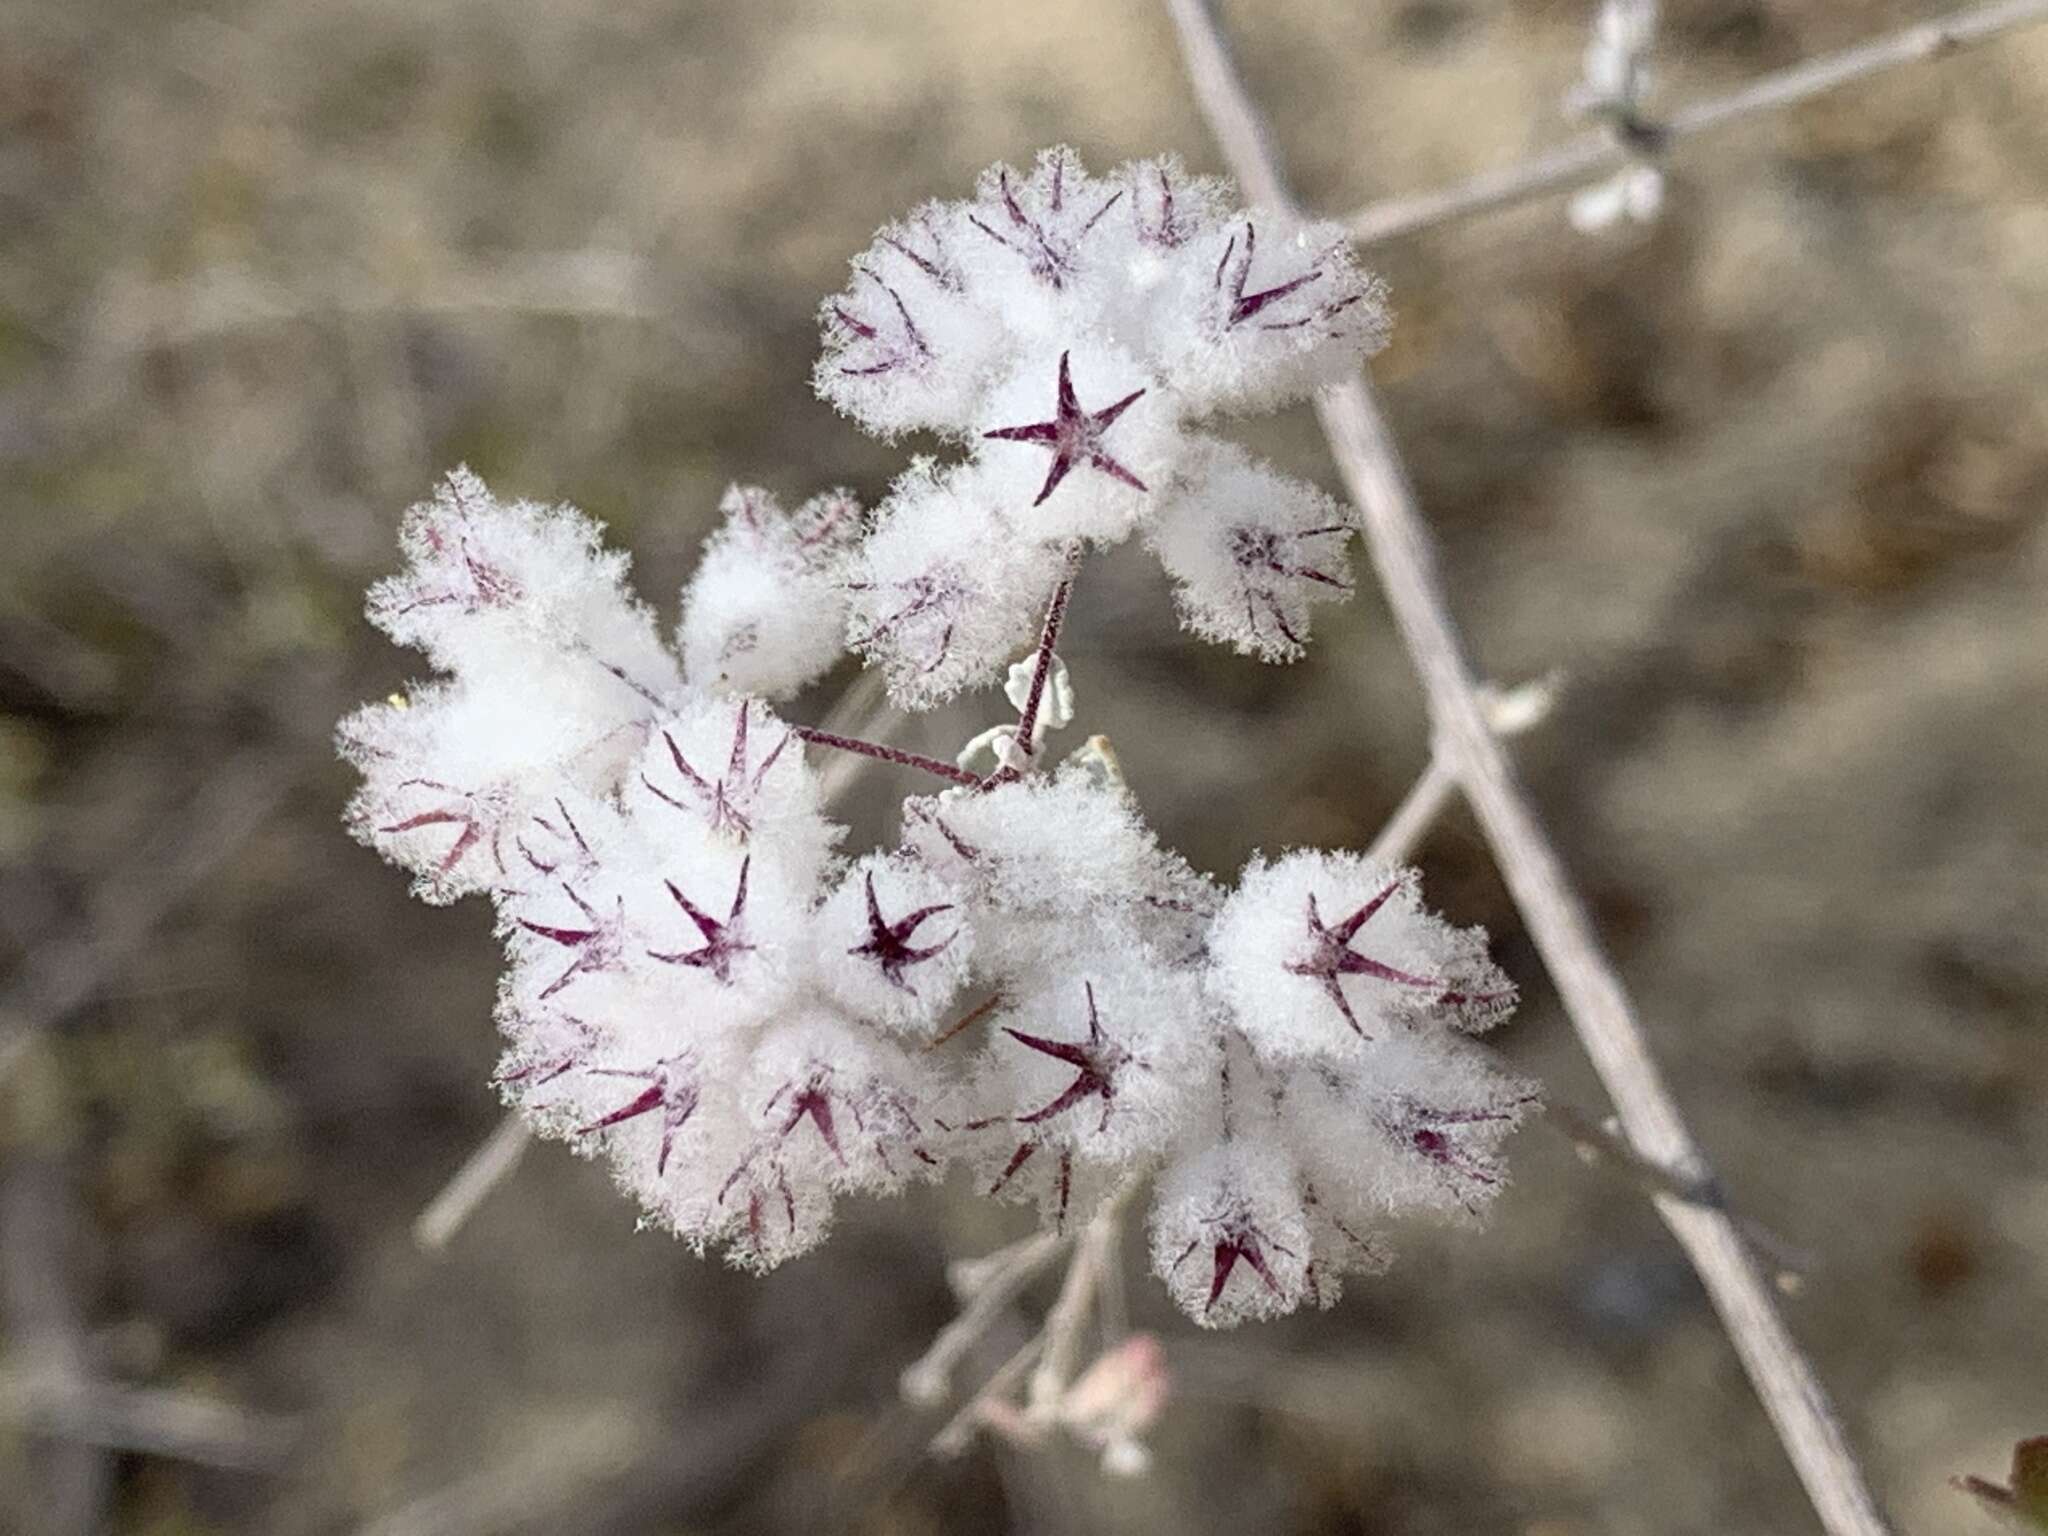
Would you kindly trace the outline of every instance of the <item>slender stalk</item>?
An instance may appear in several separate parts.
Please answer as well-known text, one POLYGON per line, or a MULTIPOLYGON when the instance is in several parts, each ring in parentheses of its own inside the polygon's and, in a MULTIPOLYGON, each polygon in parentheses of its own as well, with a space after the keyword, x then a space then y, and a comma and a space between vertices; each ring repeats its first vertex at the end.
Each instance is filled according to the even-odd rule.
POLYGON ((1034 671, 1025 702, 1020 712, 1017 737, 1019 750, 1029 757, 1034 751, 1033 738, 1057 643, 1079 564, 1080 548, 1078 543, 1068 548, 1063 575, 1050 598, 1037 649, 1034 671))
MULTIPOLYGON (((878 669, 864 668, 819 722, 819 728, 854 737, 871 737, 886 715, 883 677, 878 669)), ((825 804, 834 804, 869 766, 869 760, 855 755, 839 755, 820 765, 819 791, 825 804)))
POLYGON ((934 1339, 925 1354, 903 1371, 900 1384, 904 1397, 915 1404, 931 1404, 942 1400, 948 1390, 953 1369, 1037 1274, 1068 1244, 1065 1234, 1044 1231, 1008 1250, 1008 1260, 997 1272, 980 1277, 980 1285, 956 1317, 934 1339))
POLYGON ((935 1456, 950 1458, 962 1454, 969 1446, 994 1405, 1000 1403, 1017 1384, 1044 1348, 1046 1335, 1041 1331, 1032 1335, 953 1416, 933 1438, 929 1447, 935 1456))
POLYGON ((1005 997, 997 991, 971 1009, 925 1045, 924 1049, 929 1052, 940 1048, 1003 1005, 1005 997))
MULTIPOLYGON (((1366 384, 1361 379, 1332 390, 1318 406, 1343 478, 1366 512, 1372 551, 1397 621, 1428 692, 1439 735, 1571 1021, 1611 1097, 1628 1142, 1642 1158, 1701 1185, 1714 1177, 1662 1078, 1628 996, 1495 735, 1487 728, 1469 664, 1449 613, 1411 491, 1366 384)), ((1824 1525, 1835 1536, 1884 1536, 1889 1530, 1815 1371, 1786 1328, 1772 1292, 1732 1214, 1659 1194, 1653 1201, 1696 1269, 1824 1525)))
MULTIPOLYGON (((1318 413, 1346 486, 1363 513, 1370 552, 1399 629, 1427 694, 1438 746, 1472 805, 1577 1034, 1614 1102, 1624 1135, 1638 1156, 1697 1186, 1714 1177, 1662 1078, 1629 998, 1486 716, 1481 689, 1449 609, 1433 551, 1403 464, 1363 378, 1333 387, 1318 400, 1318 413)), ((1889 1530, 1824 1390, 1777 1310, 1771 1287, 1729 1213, 1659 1193, 1652 1199, 1702 1280, 1824 1526, 1834 1536, 1888 1536, 1889 1530)), ((1265 129, 1236 72, 1212 11, 1202 0, 1167 0, 1182 37, 1199 101, 1241 183, 1276 190, 1284 208, 1293 206, 1265 129)))
MULTIPOLYGON (((1031 683, 1020 713, 1015 737, 1016 749, 1028 759, 1034 752, 1033 739, 1056 648, 1081 558, 1082 546, 1077 542, 1067 547, 1062 576, 1049 599, 1036 650, 1036 657, 1031 683)), ((992 789, 1016 780, 1021 774, 1017 767, 1006 765, 993 772, 983 783, 983 788, 992 789)))
POLYGON ((1405 863, 1455 795, 1458 787, 1456 773, 1442 754, 1433 753, 1428 764, 1367 850, 1367 857, 1378 864, 1405 863))
POLYGON ((1633 133, 1590 132, 1514 164, 1488 169, 1436 190, 1390 198, 1367 205, 1347 219, 1354 240, 1364 246, 1387 241, 1458 219, 1517 204, 1594 181, 1647 152, 1660 153, 1680 141, 1748 117, 1789 107, 1891 68, 1944 55, 2048 19, 2048 0, 2002 0, 1908 28, 1768 74, 1734 91, 1693 104, 1660 123, 1636 123, 1633 133))
POLYGON ((1144 1181, 1143 1174, 1129 1177, 1107 1198, 1081 1234, 1060 1292, 1044 1324, 1045 1348, 1031 1377, 1026 1406, 1030 1416, 1042 1422, 1051 1418, 1073 1377, 1086 1324, 1106 1271, 1116 1262, 1118 1240, 1121 1235, 1124 1209, 1144 1181))
POLYGON ((60 1375, 51 1380, 30 1375, 0 1374, 0 1420, 97 1450, 147 1456, 239 1471, 277 1471, 297 1433, 292 1420, 250 1413, 200 1393, 173 1389, 136 1387, 60 1375))
MULTIPOLYGON (((1367 850, 1367 857, 1383 864, 1401 863, 1409 858, 1457 792, 1458 780, 1454 768, 1442 752, 1433 751, 1429 763, 1367 850)), ((1506 739, 1536 727, 1549 713, 1555 700, 1555 682, 1545 677, 1497 696, 1488 689, 1484 698, 1492 731, 1506 739)))
POLYGON ((597 654, 581 637, 570 640, 566 647, 571 653, 583 656, 607 674, 626 687, 657 712, 665 709, 665 701, 660 693, 632 676, 620 665, 597 654))
MULTIPOLYGON (((1584 1162, 1617 1171, 1652 1194, 1664 1194, 1696 1204, 1725 1208, 1725 1196, 1716 1184, 1694 1184, 1646 1160, 1628 1142, 1568 1106, 1553 1101, 1546 1106, 1544 1122, 1570 1141, 1584 1162)), ((1760 1223, 1737 1212, 1730 1212, 1751 1247, 1772 1269, 1775 1283, 1786 1295, 1797 1295, 1814 1264, 1813 1256, 1791 1244, 1760 1223)))
POLYGON ((508 1113, 415 1220, 412 1233, 416 1246, 431 1253, 442 1251, 464 1225, 484 1198, 515 1169, 533 1138, 525 1123, 515 1114, 508 1113))
POLYGON ((930 756, 811 727, 795 726, 792 732, 807 743, 836 749, 901 766, 915 767, 965 787, 982 788, 985 781, 974 773, 930 756))

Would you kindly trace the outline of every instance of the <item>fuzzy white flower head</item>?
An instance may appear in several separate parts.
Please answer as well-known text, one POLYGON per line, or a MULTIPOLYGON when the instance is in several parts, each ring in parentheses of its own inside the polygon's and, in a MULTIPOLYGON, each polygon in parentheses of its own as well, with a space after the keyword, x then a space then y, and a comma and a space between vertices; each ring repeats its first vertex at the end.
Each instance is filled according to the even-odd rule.
POLYGON ((820 393, 875 433, 928 429, 968 450, 965 467, 908 476, 885 504, 868 550, 854 560, 851 643, 884 662, 898 703, 923 708, 967 684, 995 680, 1058 576, 1029 581, 1016 552, 1116 541, 1149 528, 1183 588, 1183 614, 1196 631, 1272 660, 1299 654, 1306 572, 1341 565, 1343 540, 1307 532, 1331 521, 1318 497, 1192 430, 1207 415, 1273 409, 1354 368, 1385 339, 1381 285, 1354 264, 1343 229, 1260 212, 1230 214, 1222 184, 1190 177, 1171 159, 1133 164, 1099 180, 1067 148, 1042 153, 1029 176, 997 165, 965 203, 926 205, 855 261, 852 285, 822 309, 824 352, 814 376, 820 393), (1234 556, 1229 540, 1246 528, 1265 552, 1234 556))
POLYGON ((1383 1217, 1423 1212, 1449 1218, 1476 1217, 1506 1184, 1498 1147, 1536 1101, 1533 1085, 1501 1070, 1483 1052, 1453 1037, 1421 1037, 1366 1057, 1304 1062, 1284 1076, 1281 1133, 1293 1149, 1329 1219, 1345 1231, 1364 1232, 1383 1217))
POLYGON ((842 568, 848 551, 861 535, 863 514, 859 503, 845 491, 828 492, 787 513, 770 493, 758 488, 733 486, 720 506, 726 520, 707 542, 696 571, 685 590, 677 640, 688 680, 699 687, 775 700, 794 694, 825 673, 844 651, 846 615, 842 568))
POLYGON ((1062 557, 1055 547, 1021 536, 1002 510, 990 471, 974 463, 943 471, 929 461, 919 461, 901 478, 879 512, 872 532, 847 562, 848 644, 884 672, 892 698, 906 707, 923 708, 1000 672, 1010 655, 1027 643, 1059 578, 1062 557))
POLYGON ((1184 906, 1203 899, 1207 886, 1178 855, 1161 847, 1126 790, 1099 780, 1072 764, 1046 776, 1016 779, 979 793, 912 800, 904 805, 904 841, 919 857, 996 914, 1057 920, 1071 932, 1076 914, 1130 918, 1156 908, 1184 906))
POLYGON ((647 739, 621 789, 626 810, 650 828, 686 822, 736 848, 765 854, 787 876, 807 883, 817 877, 844 830, 825 818, 817 778, 807 768, 800 743, 764 707, 752 700, 687 695, 652 719, 647 739))
POLYGON ((1047 1147, 1079 1163, 1114 1170, 1128 1168, 1161 1149, 1181 1122, 1215 1048, 1214 1030, 1193 980, 1164 967, 1110 961, 1039 984, 1003 1014, 982 1060, 979 1088, 985 1103, 1018 1107, 995 1122, 1001 1161, 1017 1154, 1002 1142, 1013 1138, 1017 1149, 1047 1147))
POLYGON ((655 634, 653 615, 624 588, 627 557, 603 550, 598 526, 569 508, 498 502, 475 476, 460 468, 443 479, 433 500, 411 508, 400 531, 408 568, 371 589, 368 616, 397 641, 423 650, 450 678, 353 714, 340 728, 340 750, 365 776, 347 819, 359 838, 419 875, 418 894, 436 903, 515 881, 521 872, 511 841, 557 788, 609 790, 638 747, 653 702, 679 687, 679 671, 655 634))
POLYGON ((913 860, 873 853, 854 864, 821 909, 815 930, 813 960, 823 987, 849 1014, 914 1034, 930 1034, 938 1028, 969 977, 974 956, 974 934, 959 903, 957 891, 913 860))
POLYGON ((615 694, 660 694, 675 686, 678 670, 656 636, 653 613, 625 590, 628 556, 602 548, 600 525, 569 508, 522 501, 501 505, 467 468, 445 476, 432 501, 411 508, 399 533, 409 568, 371 588, 368 617, 396 641, 423 650, 437 667, 481 680, 534 688, 554 683, 591 689, 597 679, 572 668, 571 657, 602 657, 615 694))
POLYGON ((966 202, 927 205, 883 231, 825 314, 819 389, 878 434, 927 429, 964 452, 957 463, 915 462, 871 518, 839 491, 787 511, 767 492, 735 487, 686 592, 671 654, 594 525, 569 509, 499 501, 464 471, 406 518, 406 570, 372 591, 371 618, 430 657, 438 678, 344 723, 341 746, 364 773, 350 824, 437 900, 488 891, 506 950, 499 1089, 531 1126, 607 1163, 651 1224, 764 1269, 820 1242, 842 1194, 891 1192, 964 1161, 990 1196, 1034 1200, 1056 1226, 1163 1167, 1152 1224, 1155 1267, 1184 1308, 1213 1325, 1333 1300, 1339 1275, 1384 1263, 1371 1224, 1400 1210, 1475 1211, 1500 1183, 1497 1145, 1530 1096, 1448 1031, 1493 1023, 1514 1001, 1476 932, 1456 931, 1420 908, 1415 876, 1341 853, 1254 860, 1229 894, 1157 841, 1100 744, 1043 771, 1076 698, 1055 646, 1084 550, 1138 534, 1169 571, 1187 628, 1267 661, 1301 655, 1314 603, 1349 592, 1347 513, 1197 426, 1205 417, 1278 405, 1358 365, 1385 329, 1378 285, 1354 265, 1338 228, 1231 210, 1228 188, 1155 160, 1093 179, 1068 150, 1052 150, 1026 175, 996 166, 966 202), (1016 715, 947 761, 780 721, 771 706, 818 679, 850 644, 911 708, 1005 676, 1016 715), (844 859, 806 746, 860 752, 954 785, 902 805, 900 846, 844 859))
POLYGON ((1355 854, 1298 851, 1275 862, 1254 861, 1224 905, 1211 933, 1209 982, 1260 1054, 1279 1061, 1397 1038, 1402 1032, 1438 1022, 1476 1031, 1490 1026, 1512 1010, 1516 992, 1487 957, 1483 930, 1456 930, 1421 907, 1416 872, 1382 866, 1355 854))
POLYGON ((1220 1142, 1172 1166, 1162 1177, 1151 1220, 1152 1265, 1184 1312, 1206 1327, 1228 1327, 1251 1318, 1270 1318, 1292 1312, 1313 1295, 1311 1264, 1313 1237, 1297 1171, 1283 1151, 1269 1144, 1233 1140, 1220 1142))
POLYGON ((1312 487, 1279 475, 1231 444, 1209 438, 1196 445, 1185 470, 1191 490, 1171 503, 1147 537, 1176 588, 1176 600, 1185 626, 1198 635, 1268 661, 1296 660, 1305 651, 1313 605, 1349 596, 1353 586, 1346 548, 1354 526, 1350 512, 1312 487))
POLYGON ((838 1190, 891 1191, 908 1179, 928 1176, 938 1165, 923 1144, 928 1132, 924 1102, 929 1075, 905 1048, 825 1012, 777 1026, 763 1038, 751 1061, 741 1098, 751 1107, 758 1147, 786 1176, 838 1190))

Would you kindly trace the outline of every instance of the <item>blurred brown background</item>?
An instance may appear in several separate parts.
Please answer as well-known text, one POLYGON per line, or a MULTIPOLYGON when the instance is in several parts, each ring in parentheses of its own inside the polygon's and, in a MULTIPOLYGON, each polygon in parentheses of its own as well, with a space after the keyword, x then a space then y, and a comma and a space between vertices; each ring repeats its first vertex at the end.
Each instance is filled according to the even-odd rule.
MULTIPOLYGON (((1401 1231, 1399 1264, 1327 1313, 1214 1337, 1171 1314, 1132 1252, 1134 1318, 1161 1331, 1180 1384, 1147 1481, 1105 1482, 1079 1451, 927 1463, 893 1378, 947 1315, 943 1258, 996 1246, 1017 1224, 961 1185, 851 1212, 822 1252, 755 1281, 645 1234, 598 1169, 542 1147, 439 1259, 412 1247, 412 1217, 495 1121, 488 912, 427 910, 341 830, 332 721, 413 670, 357 616, 404 506, 461 459, 508 493, 574 501, 608 522, 667 611, 727 480, 877 493, 899 462, 809 396, 814 306, 885 217, 1061 139, 1098 165, 1167 149, 1214 168, 1161 11, 1145 1, 293 0, 217 5, 11 0, 0 8, 0 1243, 0 1530, 171 1532, 559 1532, 1794 1533, 1813 1521, 1699 1289, 1640 1195, 1539 1123, 1511 1148, 1519 1180, 1485 1231, 1401 1231), (65 1353, 109 1382, 169 1389, 266 1417, 223 1427, 229 1451, 292 1420, 283 1461, 253 1473, 48 1439, 25 1384, 65 1353)), ((2001 1470, 2011 1441, 2048 1421, 2048 37, 2036 31, 1688 147, 1656 226, 1576 236, 1554 200, 1379 249, 1399 319, 1379 376, 1482 662, 1505 681, 1564 668, 1564 706, 1519 752, 1700 1132, 1742 1207, 1814 1257, 1792 1314, 1907 1531, 1977 1529, 1947 1475, 2001 1470)), ((1161 832, 1207 869, 1233 870, 1253 846, 1365 842, 1424 763, 1418 696, 1374 598, 1320 621, 1311 659, 1277 672, 1181 641, 1148 561, 1091 566, 1068 642, 1088 729, 1110 733, 1161 832)), ((1225 8, 1309 200, 1337 211, 1554 142, 1592 7, 1549 0, 1242 0, 1225 8)), ((1900 0, 1668 0, 1660 100, 1677 102, 1932 11, 1900 0)), ((1468 820, 1455 816, 1424 850, 1434 903, 1492 928, 1531 1000, 1500 1044, 1568 1106, 1602 1102, 1468 820)), ((1311 419, 1297 411, 1247 434, 1292 469, 1334 483, 1311 419)), ((899 740, 947 749, 986 721, 982 705, 900 727, 899 740)))

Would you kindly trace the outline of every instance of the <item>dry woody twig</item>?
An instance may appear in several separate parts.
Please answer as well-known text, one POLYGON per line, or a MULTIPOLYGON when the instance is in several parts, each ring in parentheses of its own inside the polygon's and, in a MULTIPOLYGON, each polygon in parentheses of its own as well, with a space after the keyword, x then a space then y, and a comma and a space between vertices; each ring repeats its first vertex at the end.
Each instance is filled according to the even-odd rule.
MULTIPOLYGON (((1363 513, 1370 551, 1400 632, 1426 690, 1440 756, 1472 805, 1569 1016, 1616 1107, 1619 1124, 1634 1157, 1696 1189, 1713 1187, 1713 1174, 1663 1080, 1630 999, 1488 719, 1484 698, 1450 609, 1413 490, 1368 382, 1361 377, 1327 390, 1317 408, 1344 482, 1363 513)), ((1785 1325, 1744 1228, 1724 1207, 1663 1190, 1651 1197, 1698 1272, 1825 1528, 1835 1536, 1882 1536, 1890 1530, 1817 1374, 1785 1325)), ((1199 100, 1234 174, 1256 197, 1293 207, 1265 121, 1241 84, 1211 6, 1202 0, 1168 0, 1199 100)), ((1931 55, 2048 14, 2048 6, 2028 3, 1992 7, 1769 80, 1726 102, 1676 119, 1690 132, 1750 111, 1784 105, 1891 63, 1931 55)))
POLYGON ((1483 171, 1441 189, 1380 200, 1354 213, 1348 220, 1354 241, 1364 246, 1383 243, 1463 218, 1519 204, 1595 181, 1647 153, 1660 156, 1682 141, 1746 118, 1791 107, 1877 73, 1989 42, 2018 29, 2048 21, 2048 0, 2006 0, 1933 20, 1766 75, 1730 93, 1692 104, 1659 122, 1638 123, 1630 135, 1594 130, 1526 160, 1483 171))

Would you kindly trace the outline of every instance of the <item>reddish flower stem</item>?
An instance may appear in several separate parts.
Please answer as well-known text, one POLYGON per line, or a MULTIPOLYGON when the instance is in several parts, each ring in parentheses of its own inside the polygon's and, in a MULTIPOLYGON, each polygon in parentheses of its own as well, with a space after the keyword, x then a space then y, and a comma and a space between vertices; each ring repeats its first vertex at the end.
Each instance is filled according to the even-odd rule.
MULTIPOLYGON (((1064 617, 1081 558, 1081 545, 1076 542, 1069 545, 1065 554, 1063 574, 1050 598, 1037 647, 1032 682, 1020 715, 1016 737, 1017 748, 1028 757, 1034 753, 1033 738, 1064 617)), ((990 788, 1013 781, 1022 775, 1015 768, 1006 766, 989 775, 983 787, 990 788)))
POLYGON ((930 756, 806 726, 794 726, 793 733, 807 743, 841 750, 897 765, 918 768, 964 787, 981 787, 987 782, 974 773, 930 756))
POLYGON ((936 1050, 1002 1006, 1005 1001, 1001 992, 991 995, 948 1027, 925 1046, 926 1051, 936 1050))

